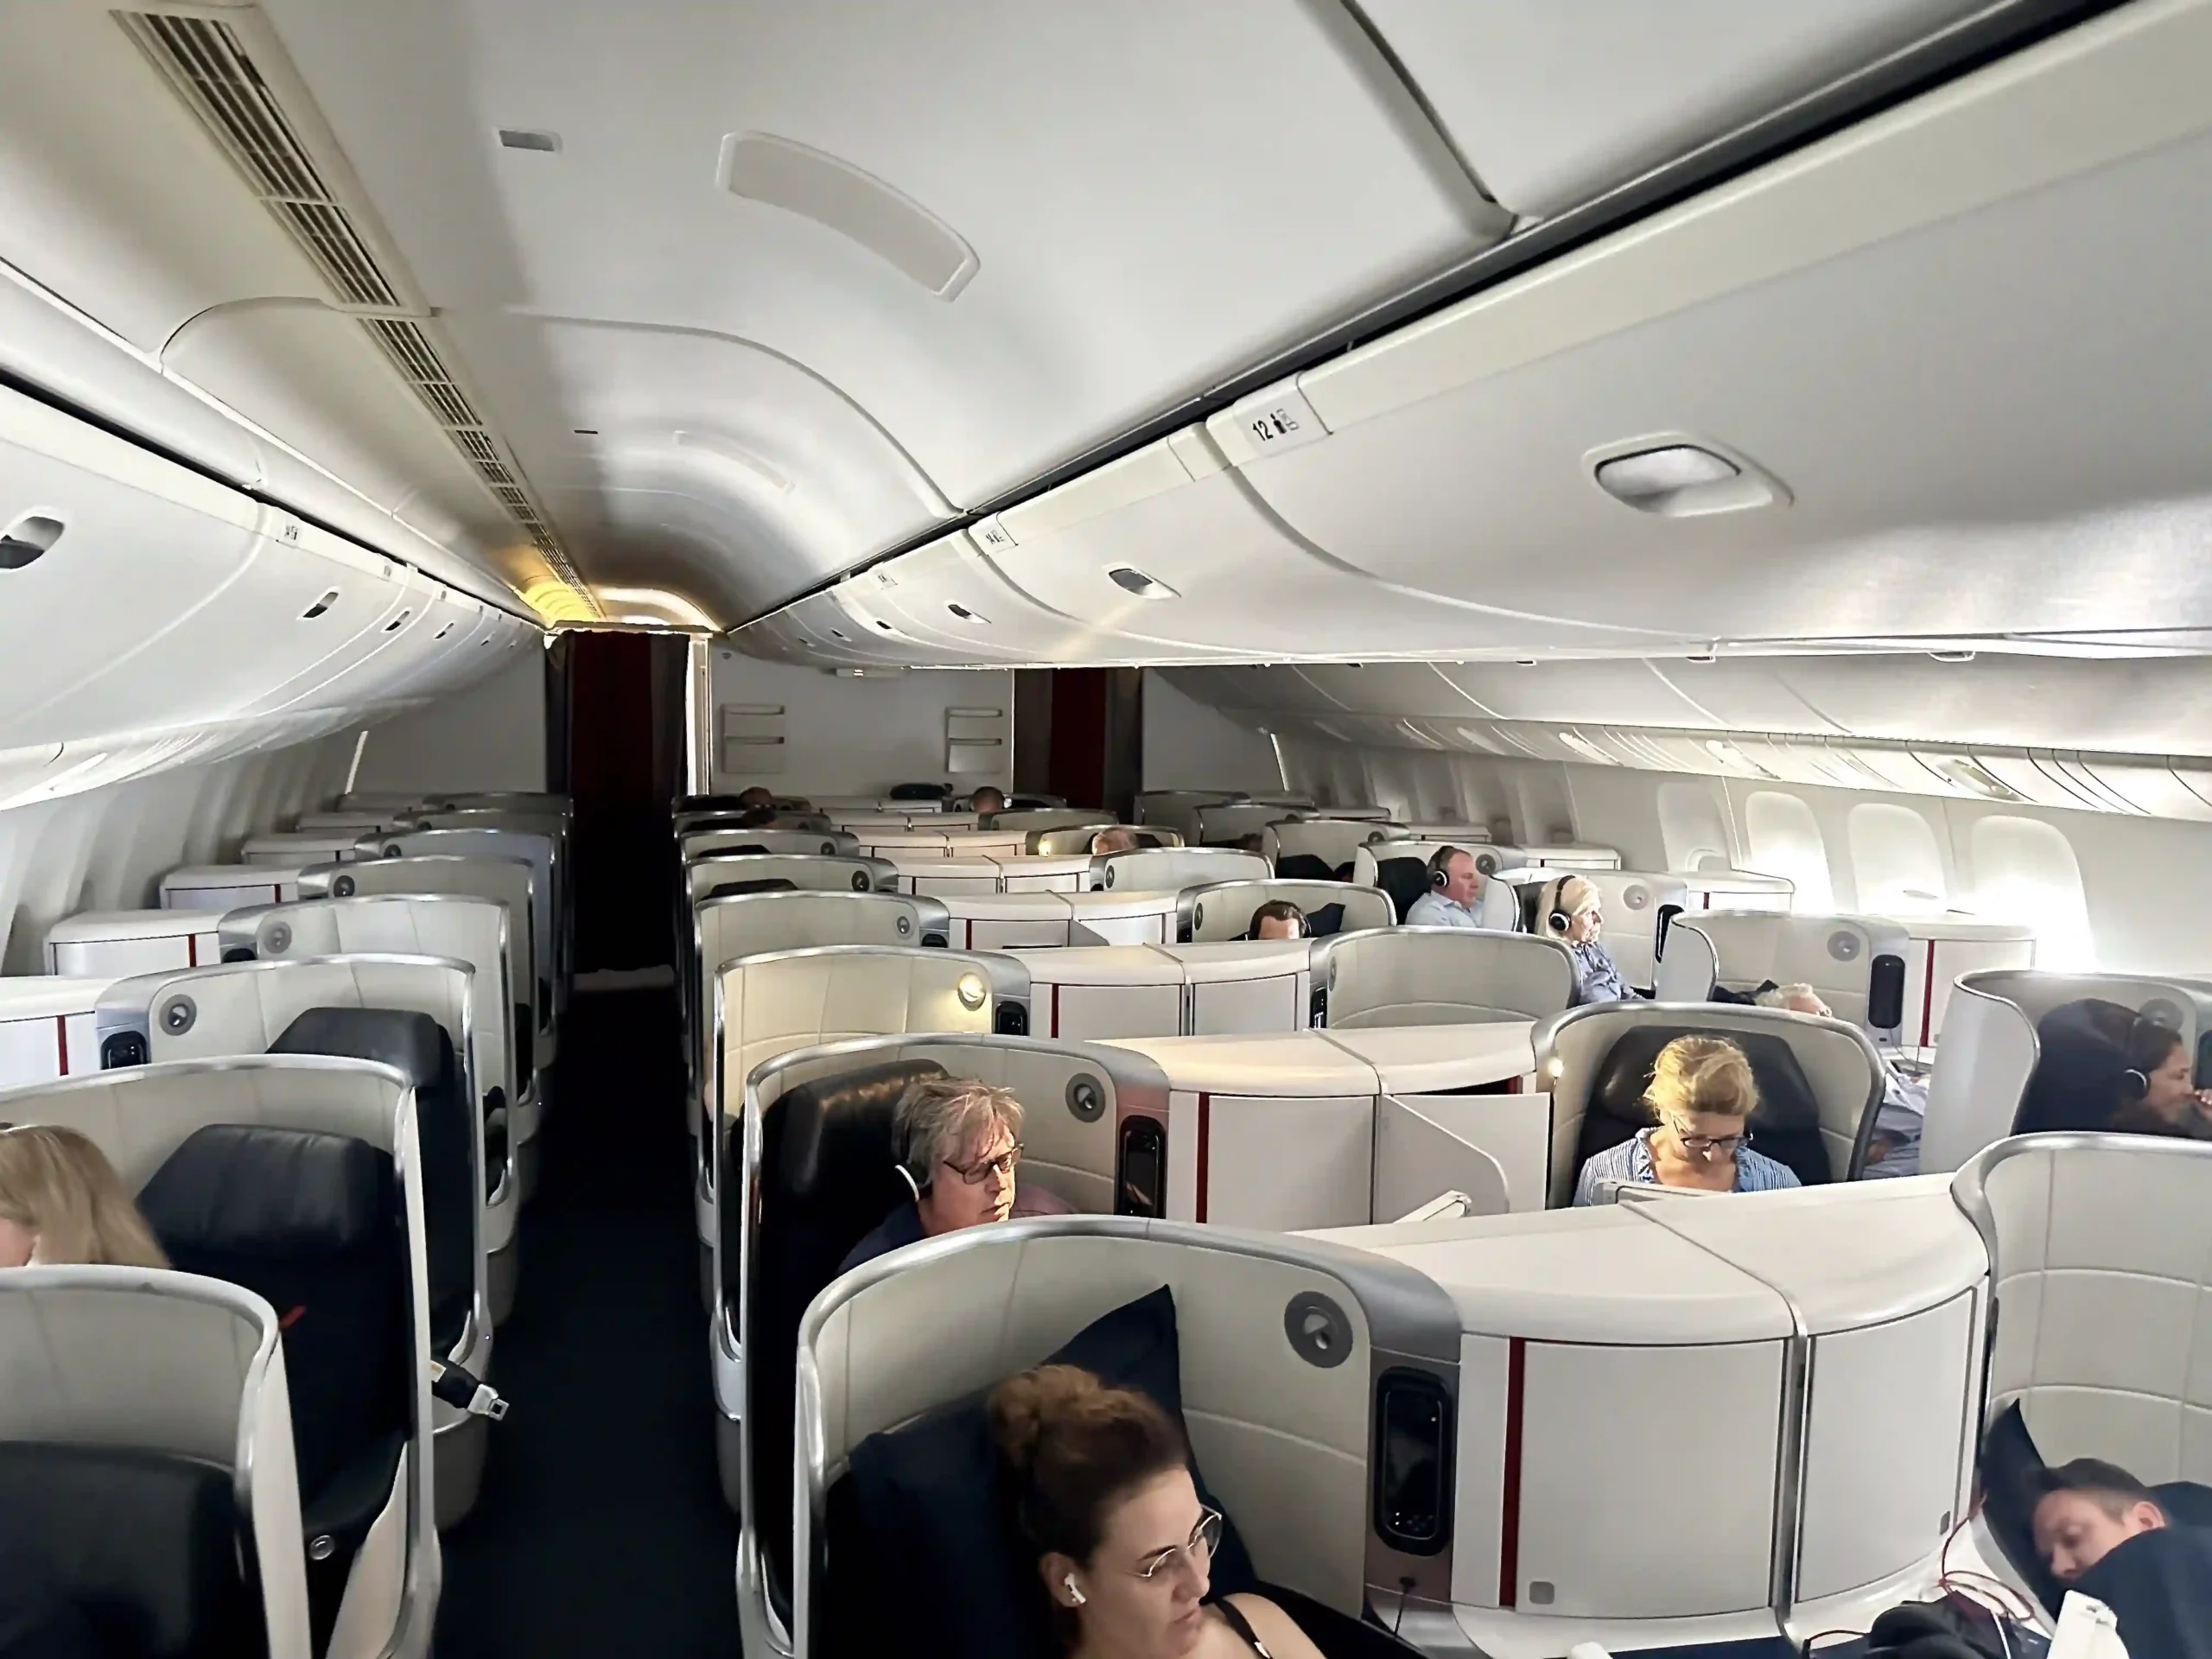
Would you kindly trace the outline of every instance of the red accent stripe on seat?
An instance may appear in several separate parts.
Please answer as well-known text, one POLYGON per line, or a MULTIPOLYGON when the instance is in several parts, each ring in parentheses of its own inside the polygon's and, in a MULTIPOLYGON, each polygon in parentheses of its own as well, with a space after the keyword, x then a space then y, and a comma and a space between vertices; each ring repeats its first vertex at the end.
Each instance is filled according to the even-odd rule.
POLYGON ((1499 1606, 1511 1610, 1517 1603, 1518 1556, 1518 1529, 1521 1506, 1525 1370, 1525 1338, 1510 1338, 1499 1536, 1499 1606))
POLYGON ((1211 1095, 1201 1091, 1198 1096, 1198 1134, 1196 1160, 1196 1186, 1194 1220, 1204 1224, 1208 1218, 1208 1189, 1210 1176, 1210 1129, 1211 1095))

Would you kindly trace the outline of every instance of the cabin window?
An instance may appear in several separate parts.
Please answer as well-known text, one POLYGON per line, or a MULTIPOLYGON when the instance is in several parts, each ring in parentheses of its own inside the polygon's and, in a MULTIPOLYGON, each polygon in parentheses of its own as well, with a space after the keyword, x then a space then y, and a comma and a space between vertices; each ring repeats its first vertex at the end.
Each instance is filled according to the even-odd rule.
POLYGON ((1833 912, 1834 906, 1833 885, 1822 834, 1808 804, 1795 796, 1762 790, 1750 794, 1744 810, 1747 847, 1744 868, 1758 873, 1787 878, 1795 885, 1793 908, 1818 914, 1833 912))
POLYGON ((1969 843, 1974 874, 1976 912, 1987 918, 2034 926, 2037 933, 2036 967, 2063 971, 2087 970, 2098 965, 2078 861, 2065 835, 2048 823, 2016 817, 1990 816, 1974 823, 1969 843))
POLYGON ((1915 810, 1890 804, 1869 803, 1853 807, 1848 818, 1849 849, 1859 911, 1878 915, 1904 916, 1941 913, 1948 908, 1948 888, 1941 853, 1929 820, 1915 810))
POLYGON ((1658 814, 1669 869, 1688 871, 1728 868, 1730 840, 1713 788, 1704 783, 1662 783, 1658 792, 1658 814))

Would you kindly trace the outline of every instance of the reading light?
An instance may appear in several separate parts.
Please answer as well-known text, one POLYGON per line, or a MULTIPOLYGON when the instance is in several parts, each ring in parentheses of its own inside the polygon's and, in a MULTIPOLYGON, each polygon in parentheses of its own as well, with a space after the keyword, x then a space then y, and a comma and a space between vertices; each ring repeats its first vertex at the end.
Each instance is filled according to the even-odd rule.
POLYGON ((506 149, 545 153, 557 153, 561 148, 561 141, 557 133, 543 130, 499 129, 497 136, 501 145, 506 149))
MULTIPOLYGON (((652 607, 663 613, 665 625, 697 627, 719 633, 721 627, 693 601, 669 590, 653 588, 603 586, 592 589, 597 600, 624 605, 652 607)), ((626 623, 635 619, 624 617, 626 623)))
POLYGON ((988 619, 957 602, 947 602, 946 608, 949 613, 961 620, 985 626, 990 626, 988 619))
POLYGON ((1180 597, 1179 592, 1166 584, 1133 567, 1122 566, 1109 569, 1107 572, 1109 578, 1125 591, 1141 599, 1152 600, 1172 600, 1180 597))
POLYGON ((956 993, 962 1006, 972 1012, 982 1008, 987 998, 988 988, 982 976, 971 971, 962 976, 956 983, 956 993))
POLYGON ((2027 798, 2012 788, 1976 762, 1964 758, 1954 758, 1942 763, 1940 770, 1954 782, 1986 798, 2007 802, 2023 802, 2027 798))

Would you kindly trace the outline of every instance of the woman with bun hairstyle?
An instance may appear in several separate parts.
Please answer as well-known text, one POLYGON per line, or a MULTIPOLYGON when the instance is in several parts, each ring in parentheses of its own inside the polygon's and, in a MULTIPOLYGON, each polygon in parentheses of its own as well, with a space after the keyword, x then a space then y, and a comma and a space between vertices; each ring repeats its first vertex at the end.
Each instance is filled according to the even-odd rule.
POLYGON ((166 1268, 168 1262, 110 1162, 96 1144, 76 1130, 56 1126, 0 1126, 0 1268, 47 1265, 105 1265, 166 1268))
POLYGON ((1224 1525, 1221 1515, 1202 1505, 1189 1469, 1189 1452, 1179 1427, 1146 1394, 1106 1385, 1086 1370, 1049 1364, 1011 1378, 993 1391, 989 1410, 1020 1528, 1056 1612, 1068 1659, 1322 1659, 1319 1649, 1286 1612, 1265 1598, 1244 1594, 1209 1601, 1211 1559, 1224 1525))

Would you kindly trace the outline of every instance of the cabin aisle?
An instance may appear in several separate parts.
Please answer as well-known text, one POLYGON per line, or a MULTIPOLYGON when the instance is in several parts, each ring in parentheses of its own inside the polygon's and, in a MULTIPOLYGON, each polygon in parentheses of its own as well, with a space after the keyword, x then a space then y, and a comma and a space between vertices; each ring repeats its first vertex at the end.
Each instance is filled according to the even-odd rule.
POLYGON ((658 989, 576 996, 564 1021, 554 1112, 547 1121, 541 1185, 523 1220, 523 1278, 516 1310, 498 1334, 494 1374, 512 1412, 494 1431, 482 1496, 474 1514, 444 1538, 446 1580, 435 1647, 440 1659, 550 1659, 629 1654, 730 1659, 740 1651, 733 1583, 738 1528, 717 1486, 706 1343, 690 1188, 690 1143, 680 1114, 681 1065, 674 992, 658 989))

